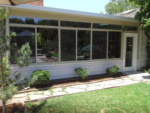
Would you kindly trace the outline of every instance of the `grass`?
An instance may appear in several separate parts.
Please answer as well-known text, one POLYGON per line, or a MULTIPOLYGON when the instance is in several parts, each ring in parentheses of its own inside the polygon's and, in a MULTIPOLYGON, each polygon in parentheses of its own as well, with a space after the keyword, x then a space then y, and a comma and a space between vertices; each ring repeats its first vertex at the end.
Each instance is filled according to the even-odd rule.
POLYGON ((55 57, 58 57, 58 53, 53 53, 54 58, 55 57))
POLYGON ((119 87, 121 88, 116 88, 101 90, 94 91, 92 92, 80 93, 53 98, 43 101, 36 103, 27 103, 28 112, 39 113, 149 113, 150 111, 150 84, 143 83, 134 84, 134 85, 119 87))

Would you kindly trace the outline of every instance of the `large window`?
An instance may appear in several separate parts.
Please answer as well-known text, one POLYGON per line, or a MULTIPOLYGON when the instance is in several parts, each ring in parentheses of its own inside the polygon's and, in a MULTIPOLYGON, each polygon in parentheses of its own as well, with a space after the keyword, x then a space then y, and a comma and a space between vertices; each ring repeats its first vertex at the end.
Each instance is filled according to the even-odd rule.
POLYGON ((74 30, 61 30, 61 61, 75 61, 76 59, 76 31, 74 30))
MULTIPOLYGON (((35 30, 34 28, 20 27, 10 27, 10 32, 15 32, 16 34, 16 36, 12 37, 11 44, 15 43, 15 44, 18 46, 12 49, 11 50, 11 55, 14 56, 14 55, 18 49, 20 49, 22 45, 28 42, 29 42, 30 47, 32 51, 32 53, 31 57, 30 57, 33 63, 37 62, 36 61, 35 52, 35 30)), ((11 63, 15 63, 12 57, 11 62, 11 63)))
POLYGON ((91 23, 79 22, 65 21, 61 21, 61 26, 68 27, 72 27, 85 28, 91 28, 91 23))
POLYGON ((124 26, 125 28, 123 29, 127 30, 132 31, 137 31, 139 29, 135 26, 124 26))
POLYGON ((91 45, 90 44, 90 38, 91 40, 90 36, 91 38, 90 34, 91 36, 90 31, 86 30, 78 30, 78 34, 77 38, 78 36, 77 41, 77 60, 90 60, 90 49, 91 45))
POLYGON ((19 17, 11 16, 9 19, 10 23, 24 24, 28 24, 39 25, 47 25, 48 26, 49 25, 54 26, 58 26, 58 20, 43 19, 37 18, 33 18, 19 17))
POLYGON ((109 32, 108 47, 108 58, 120 58, 121 52, 121 32, 109 32))
POLYGON ((51 62, 58 61, 58 55, 59 57, 58 50, 58 29, 54 29, 42 28, 37 28, 37 62, 51 62))
POLYGON ((93 41, 92 48, 92 59, 106 59, 107 44, 107 32, 103 31, 93 31, 93 39, 92 43, 93 41))
MULTIPOLYGON (((14 55, 16 51, 17 50, 24 44, 28 41, 32 51, 31 59, 33 63, 50 62, 72 61, 94 60, 110 59, 115 58, 121 58, 121 39, 122 35, 121 30, 121 25, 102 24, 94 23, 94 24, 82 22, 66 21, 61 21, 60 19, 60 25, 58 25, 58 20, 44 19, 35 18, 17 17, 12 16, 8 19, 10 19, 10 32, 15 32, 17 35, 14 37, 10 37, 12 38, 11 43, 16 43, 18 47, 11 49, 11 54, 14 55), (15 27, 16 25, 22 27, 15 27), (25 25, 26 23, 26 27, 24 27, 25 25), (91 27, 92 24, 92 29, 91 27)), ((124 26, 130 30, 136 30, 137 27, 128 26, 124 26)), ((16 63, 14 62, 12 60, 12 63, 16 63)))
POLYGON ((93 28, 98 29, 108 29, 121 30, 122 26, 121 25, 117 25, 107 24, 103 24, 99 23, 101 24, 97 23, 93 23, 93 28))

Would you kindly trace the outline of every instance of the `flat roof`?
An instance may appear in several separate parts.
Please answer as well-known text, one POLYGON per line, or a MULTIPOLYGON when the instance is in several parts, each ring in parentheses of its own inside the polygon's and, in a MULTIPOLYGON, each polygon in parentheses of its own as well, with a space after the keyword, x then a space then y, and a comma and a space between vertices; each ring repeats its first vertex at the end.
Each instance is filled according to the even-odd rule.
POLYGON ((39 11, 50 12, 65 14, 77 15, 82 16, 94 17, 99 18, 109 19, 118 20, 134 22, 139 22, 133 18, 125 17, 111 15, 105 14, 94 13, 88 12, 78 11, 65 9, 55 8, 48 7, 38 6, 29 5, 25 4, 21 4, 21 5, 14 6, 6 5, 0 5, 1 6, 5 6, 5 7, 18 9, 31 10, 39 11))

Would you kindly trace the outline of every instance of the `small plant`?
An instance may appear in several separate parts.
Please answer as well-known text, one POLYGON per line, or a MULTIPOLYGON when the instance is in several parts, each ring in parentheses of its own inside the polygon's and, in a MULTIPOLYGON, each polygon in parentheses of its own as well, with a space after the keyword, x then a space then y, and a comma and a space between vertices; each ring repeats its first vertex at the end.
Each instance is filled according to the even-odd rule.
POLYGON ((76 68, 75 71, 81 78, 83 80, 89 75, 90 71, 89 72, 86 68, 78 67, 80 68, 76 68))
POLYGON ((106 72, 111 75, 112 75, 116 74, 119 70, 119 66, 115 65, 114 66, 106 69, 106 72))
POLYGON ((144 70, 145 73, 149 73, 150 75, 150 69, 146 70, 144 70))
POLYGON ((29 85, 33 85, 42 84, 49 81, 51 76, 51 73, 49 71, 43 70, 37 70, 33 72, 33 74, 32 72, 30 76, 31 78, 29 82, 29 85))
POLYGON ((51 58, 52 57, 52 53, 50 52, 49 52, 45 53, 45 54, 47 58, 51 58))

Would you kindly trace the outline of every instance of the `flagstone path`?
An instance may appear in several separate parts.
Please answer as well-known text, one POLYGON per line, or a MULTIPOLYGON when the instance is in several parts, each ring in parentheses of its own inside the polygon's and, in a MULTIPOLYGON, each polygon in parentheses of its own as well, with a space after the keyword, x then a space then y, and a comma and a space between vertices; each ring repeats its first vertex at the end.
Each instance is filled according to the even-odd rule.
POLYGON ((33 101, 44 100, 48 98, 60 96, 70 94, 82 92, 84 92, 98 90, 109 88, 119 87, 122 86, 129 85, 141 82, 145 82, 150 83, 150 74, 139 72, 127 72, 124 74, 128 75, 124 77, 101 82, 88 83, 78 84, 80 85, 68 86, 64 87, 64 86, 58 88, 54 88, 52 87, 48 89, 40 91, 36 91, 21 93, 14 96, 13 99, 9 100, 7 103, 7 104, 16 103, 22 103, 30 101, 33 101))

